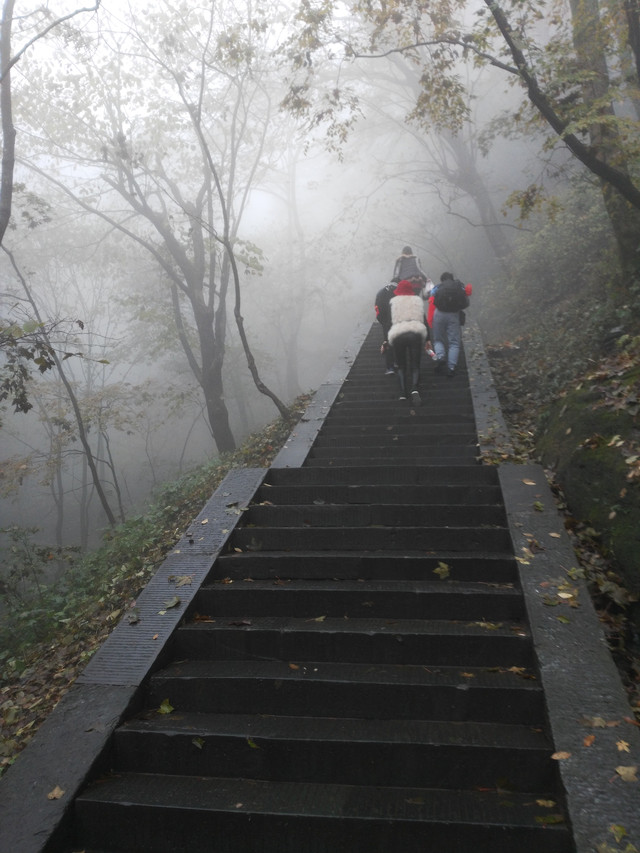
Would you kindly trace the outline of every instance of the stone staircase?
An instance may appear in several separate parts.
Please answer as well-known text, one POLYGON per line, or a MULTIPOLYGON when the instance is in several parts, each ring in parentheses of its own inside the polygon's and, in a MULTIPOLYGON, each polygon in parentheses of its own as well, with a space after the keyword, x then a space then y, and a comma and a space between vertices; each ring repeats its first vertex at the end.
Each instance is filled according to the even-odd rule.
POLYGON ((401 853, 569 853, 575 849, 553 745, 497 468, 482 464, 465 360, 453 378, 434 376, 431 363, 422 365, 420 408, 398 400, 394 377, 384 376, 376 325, 367 336, 301 467, 272 466, 242 515, 137 700, 134 710, 115 730, 98 776, 76 797, 71 816, 73 843, 66 850, 109 853, 401 853))

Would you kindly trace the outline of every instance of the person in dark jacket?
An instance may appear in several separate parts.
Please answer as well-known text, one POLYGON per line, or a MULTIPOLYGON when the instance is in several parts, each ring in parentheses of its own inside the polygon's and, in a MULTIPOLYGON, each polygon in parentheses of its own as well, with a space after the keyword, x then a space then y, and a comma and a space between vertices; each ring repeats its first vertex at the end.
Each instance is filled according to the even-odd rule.
POLYGON ((396 285, 391 283, 380 289, 376 295, 375 302, 375 306, 376 318, 381 325, 383 334, 383 340, 381 351, 385 358, 386 374, 394 374, 394 370, 395 362, 393 350, 388 341, 388 334, 391 327, 391 318, 390 301, 394 294, 396 285))
POLYGON ((422 269, 419 261, 417 257, 413 252, 410 246, 405 246, 402 250, 401 254, 396 260, 392 277, 392 281, 398 283, 402 280, 410 281, 414 286, 414 291, 418 294, 422 293, 428 278, 422 269))
POLYGON ((462 336, 460 316, 464 308, 468 306, 472 288, 470 284, 466 285, 454 278, 453 274, 445 271, 440 278, 440 283, 433 288, 429 298, 428 323, 430 327, 436 356, 435 373, 441 373, 446 372, 449 377, 454 377, 462 342, 462 336), (439 290, 443 291, 448 290, 451 294, 449 298, 452 304, 444 306, 438 295, 439 290))
POLYGON ((422 403, 418 388, 421 356, 427 333, 423 298, 415 293, 412 283, 407 280, 401 280, 395 290, 395 294, 390 303, 392 324, 389 333, 388 339, 393 349, 397 366, 396 372, 400 386, 400 399, 403 400, 410 396, 412 405, 418 406, 422 403))

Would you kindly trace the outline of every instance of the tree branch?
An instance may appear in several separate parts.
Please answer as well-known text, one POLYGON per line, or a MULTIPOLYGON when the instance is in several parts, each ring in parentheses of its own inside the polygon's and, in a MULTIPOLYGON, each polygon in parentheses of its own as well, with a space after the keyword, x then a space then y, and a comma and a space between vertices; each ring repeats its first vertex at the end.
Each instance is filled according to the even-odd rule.
MULTIPOLYGON (((102 0, 97 0, 93 7, 83 7, 57 19, 36 35, 21 48, 2 69, 2 73, 0 77, 0 83, 3 81, 4 77, 10 70, 33 44, 44 37, 56 27, 76 16, 85 12, 93 12, 98 11, 102 0)), ((14 4, 13 0, 6 0, 5 9, 10 4, 12 8, 14 4)), ((3 14, 3 24, 4 22, 4 12, 3 14)))
POLYGON ((442 45, 447 44, 459 47, 472 52, 480 58, 484 59, 487 63, 513 75, 518 75, 518 68, 507 64, 498 59, 494 56, 478 49, 470 40, 468 41, 451 37, 445 38, 441 37, 433 40, 417 42, 397 48, 392 48, 381 53, 373 54, 356 53, 350 47, 351 57, 359 59, 370 59, 383 58, 398 54, 404 55, 409 52, 417 48, 422 48, 442 45))
POLYGON ((535 76, 530 69, 524 54, 518 45, 506 16, 500 6, 493 0, 484 0, 488 7, 510 51, 518 69, 518 74, 527 90, 529 99, 544 119, 577 158, 593 173, 616 189, 635 208, 640 210, 640 191, 625 173, 601 160, 593 148, 584 144, 576 135, 567 132, 568 124, 556 112, 551 101, 541 89, 535 76))

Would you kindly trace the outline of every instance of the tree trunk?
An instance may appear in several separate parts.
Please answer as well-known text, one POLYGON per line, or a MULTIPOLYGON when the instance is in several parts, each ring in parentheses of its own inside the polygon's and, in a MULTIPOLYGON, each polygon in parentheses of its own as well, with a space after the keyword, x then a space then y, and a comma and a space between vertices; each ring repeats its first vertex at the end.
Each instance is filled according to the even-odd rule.
POLYGON ((203 372, 205 377, 203 387, 208 418, 214 440, 219 453, 233 452, 236 448, 236 443, 230 427, 228 411, 224 399, 224 392, 222 376, 222 359, 218 359, 203 372))
POLYGON ((0 72, 2 76, 0 84, 0 106, 3 150, 0 183, 0 243, 1 245, 11 216, 13 186, 13 176, 15 161, 15 141, 16 133, 12 118, 11 75, 9 70, 11 57, 11 34, 14 4, 14 0, 5 0, 0 31, 0 72))
POLYGON ((476 165, 475 154, 461 134, 444 133, 443 138, 452 152, 458 169, 453 173, 447 172, 448 179, 471 198, 477 210, 484 232, 498 262, 506 271, 506 261, 511 251, 509 242, 505 236, 504 229, 499 223, 499 219, 485 182, 476 165))
POLYGON ((628 43, 634 57, 636 73, 636 85, 640 84, 640 4, 639 0, 624 0, 624 7, 628 28, 628 43))
POLYGON ((89 544, 89 512, 91 497, 91 493, 89 489, 88 467, 86 457, 83 455, 81 462, 81 468, 82 474, 81 478, 80 493, 79 521, 80 529, 80 545, 83 553, 87 551, 89 544))
MULTIPOLYGON (((221 341, 214 329, 214 319, 212 311, 195 297, 191 302, 198 335, 201 365, 198 377, 203 392, 210 428, 219 453, 231 452, 236 449, 236 443, 229 422, 229 415, 224 396, 224 386, 222 372, 224 360, 224 337, 221 341)), ((217 314, 221 310, 219 306, 217 314)))
MULTIPOLYGON (((627 163, 619 156, 622 148, 616 128, 605 120, 615 114, 614 107, 609 94, 609 75, 598 0, 570 0, 573 42, 580 68, 588 74, 588 82, 583 84, 583 98, 587 104, 599 102, 604 104, 600 111, 604 122, 595 122, 591 125, 589 134, 592 147, 598 151, 601 159, 606 163, 614 162, 619 170, 628 175, 627 163)), ((601 180, 604 202, 618 246, 622 270, 625 278, 638 266, 638 248, 640 244, 640 211, 632 206, 611 184, 601 180)))

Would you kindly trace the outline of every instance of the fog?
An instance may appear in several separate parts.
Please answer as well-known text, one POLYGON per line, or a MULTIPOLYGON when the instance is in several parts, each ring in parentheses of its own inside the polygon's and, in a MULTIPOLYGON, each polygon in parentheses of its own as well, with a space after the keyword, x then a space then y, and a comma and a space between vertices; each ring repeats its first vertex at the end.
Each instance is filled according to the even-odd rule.
MULTIPOLYGON (((279 415, 273 400, 255 387, 234 318, 235 284, 228 247, 237 261, 244 330, 262 382, 284 405, 320 384, 358 321, 374 319, 375 292, 391 279, 395 258, 409 244, 435 281, 446 268, 474 286, 474 306, 482 306, 484 284, 502 274, 499 241, 506 245, 520 227, 503 205, 511 192, 526 185, 535 169, 539 139, 495 136, 482 153, 477 142, 493 120, 520 100, 497 69, 466 69, 470 115, 455 134, 426 121, 407 122, 419 83, 416 68, 398 56, 344 65, 327 59, 314 76, 316 94, 339 84, 359 96, 354 117, 343 104, 317 121, 311 112, 295 114, 279 108, 293 74, 280 48, 290 33, 287 10, 278 8, 265 30, 250 28, 243 7, 190 10, 190 4, 156 4, 145 11, 105 0, 98 15, 80 17, 29 50, 15 67, 12 78, 17 145, 13 222, 0 257, 4 318, 20 322, 38 315, 57 324, 50 334, 69 385, 64 386, 56 369, 34 374, 27 388, 33 407, 26 415, 2 408, 2 523, 37 527, 40 542, 94 546, 109 523, 89 472, 69 389, 74 393, 105 495, 116 522, 142 510, 156 486, 215 456, 279 415)), ((14 31, 14 52, 30 37, 27 25, 14 31)), ((59 3, 56 16, 75 7, 59 3)))

